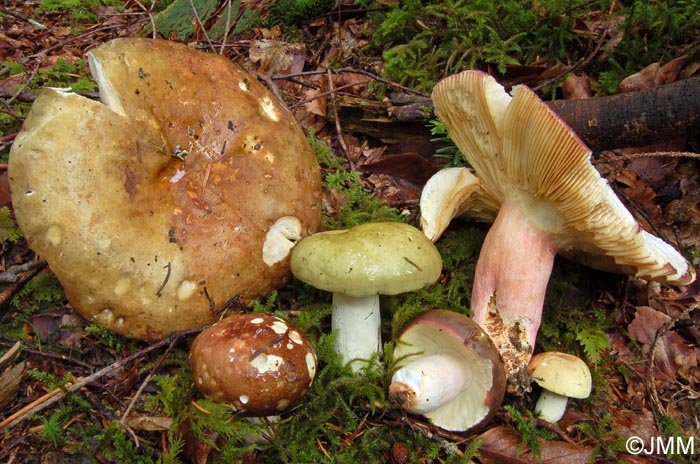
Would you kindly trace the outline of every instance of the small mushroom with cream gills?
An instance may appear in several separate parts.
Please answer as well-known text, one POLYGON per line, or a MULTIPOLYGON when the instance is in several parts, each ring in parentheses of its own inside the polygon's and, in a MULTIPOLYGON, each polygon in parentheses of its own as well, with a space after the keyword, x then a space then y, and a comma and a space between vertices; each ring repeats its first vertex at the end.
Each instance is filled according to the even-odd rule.
POLYGON ((590 395, 592 381, 590 371, 584 361, 577 357, 569 354, 558 352, 544 352, 534 356, 530 362, 528 368, 533 381, 543 388, 535 407, 535 415, 551 423, 559 421, 564 414, 567 406, 568 398, 584 399, 590 395))
POLYGON ((489 336, 469 317, 452 311, 433 309, 413 318, 404 329, 394 350, 394 356, 398 364, 398 369, 393 375, 389 390, 389 400, 395 405, 409 412, 424 415, 435 425, 448 431, 464 431, 488 422, 496 412, 504 397, 506 382, 505 373, 498 351, 489 336))
POLYGON ((197 389, 207 398, 213 401, 230 404, 245 415, 260 416, 277 415, 289 409, 303 400, 315 377, 317 365, 316 353, 310 341, 298 328, 288 321, 266 313, 247 313, 229 316, 204 330, 195 339, 190 349, 189 363, 197 389))
POLYGON ((101 102, 59 89, 45 88, 36 100, 11 148, 8 170, 17 220, 32 250, 46 259, 63 287, 73 309, 88 320, 127 337, 155 341, 182 330, 198 327, 216 321, 212 310, 235 298, 247 303, 284 285, 290 279, 289 254, 296 241, 317 231, 321 220, 321 185, 319 164, 306 136, 292 114, 260 82, 227 59, 170 41, 123 37, 93 48, 88 54, 90 69, 98 84, 101 102))
POLYGON ((432 97, 436 113, 467 160, 477 179, 466 171, 453 173, 455 190, 431 195, 437 201, 420 201, 430 238, 435 240, 453 215, 474 215, 479 219, 495 218, 482 246, 476 267, 471 299, 474 320, 489 333, 501 353, 509 380, 509 389, 516 392, 527 388, 527 365, 534 350, 546 290, 556 253, 560 253, 600 269, 624 272, 641 278, 679 285, 690 284, 695 278, 695 272, 683 256, 668 243, 643 230, 590 162, 591 152, 568 126, 526 86, 516 86, 510 95, 490 76, 480 71, 466 71, 441 80, 435 87, 432 97), (444 205, 445 218, 435 209, 444 205))
POLYGON ((381 352, 381 326, 379 295, 393 295, 418 290, 433 283, 439 278, 442 268, 442 259, 434 244, 418 229, 408 224, 389 222, 379 222, 360 225, 349 229, 320 232, 301 240, 292 251, 291 264, 292 273, 300 280, 322 290, 333 292, 332 329, 336 334, 335 347, 344 364, 351 363, 351 368, 357 371, 361 367, 355 360, 366 360, 376 353, 381 352))

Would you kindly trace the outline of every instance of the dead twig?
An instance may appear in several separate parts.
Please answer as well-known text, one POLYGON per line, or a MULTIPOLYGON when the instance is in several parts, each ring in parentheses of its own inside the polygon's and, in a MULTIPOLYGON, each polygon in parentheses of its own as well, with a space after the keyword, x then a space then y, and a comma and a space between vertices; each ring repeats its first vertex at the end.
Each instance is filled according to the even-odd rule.
POLYGON ((371 72, 359 69, 349 68, 341 68, 337 69, 332 69, 307 71, 285 74, 275 74, 270 77, 274 80, 283 79, 289 79, 297 77, 311 76, 315 75, 326 74, 330 72, 334 74, 351 73, 363 75, 369 77, 373 80, 383 83, 389 86, 400 90, 404 92, 420 96, 426 98, 430 98, 430 95, 426 93, 397 83, 381 77, 371 72))
POLYGON ((335 95, 332 78, 332 73, 330 69, 328 69, 327 72, 328 83, 329 87, 331 104, 336 128, 337 136, 341 149, 348 160, 351 161, 349 155, 349 151, 343 135, 342 128, 341 126, 336 104, 335 95))
POLYGON ((47 262, 44 260, 39 260, 37 261, 32 261, 19 265, 13 267, 1 273, 0 274, 0 283, 16 283, 22 273, 30 271, 38 267, 42 268, 46 266, 47 262))
POLYGON ((42 266, 37 266, 23 274, 19 279, 15 281, 14 285, 9 287, 0 293, 0 306, 4 305, 15 293, 21 289, 34 277, 46 267, 46 262, 44 261, 42 266))
POLYGON ((55 389, 36 400, 8 417, 0 423, 0 432, 11 428, 21 423, 29 417, 42 411, 64 398, 67 393, 74 392, 104 376, 119 369, 151 352, 159 349, 165 346, 177 344, 182 340, 190 336, 198 333, 205 329, 207 326, 196 328, 178 332, 152 345, 146 347, 101 369, 94 373, 86 377, 81 379, 64 389, 55 389))
POLYGON ((158 370, 171 351, 174 346, 174 342, 171 342, 141 384, 132 398, 119 421, 120 424, 132 437, 136 446, 141 446, 138 437, 127 423, 127 419, 136 402, 141 395, 143 391, 150 381, 153 376, 158 370))

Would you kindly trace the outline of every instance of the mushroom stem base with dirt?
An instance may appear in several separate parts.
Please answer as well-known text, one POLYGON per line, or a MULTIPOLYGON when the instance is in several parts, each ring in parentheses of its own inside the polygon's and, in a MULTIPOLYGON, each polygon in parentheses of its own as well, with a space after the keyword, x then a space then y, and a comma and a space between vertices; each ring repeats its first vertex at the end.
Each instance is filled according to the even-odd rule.
POLYGON ((379 296, 355 297, 337 293, 333 293, 332 330, 335 334, 335 350, 341 357, 343 364, 351 363, 352 371, 358 371, 361 367, 361 360, 369 360, 374 354, 382 351, 380 329, 381 331, 380 305, 379 296))
POLYGON ((535 415, 551 423, 556 423, 562 418, 565 412, 568 401, 568 397, 544 389, 541 394, 535 406, 535 415))
POLYGON ((462 357, 447 352, 433 355, 422 357, 402 367, 393 375, 389 390, 389 396, 391 403, 409 412, 423 414, 430 412, 454 400, 471 380, 471 374, 462 357))
POLYGON ((529 389, 526 372, 528 362, 532 355, 540 323, 546 289, 558 248, 550 236, 534 223, 531 218, 535 216, 541 221, 556 221, 556 217, 546 205, 537 205, 527 201, 525 206, 506 201, 501 207, 497 216, 485 239, 477 262, 471 302, 474 313, 473 319, 489 334, 502 357, 511 392, 529 389), (527 214, 522 210, 528 208, 527 214))

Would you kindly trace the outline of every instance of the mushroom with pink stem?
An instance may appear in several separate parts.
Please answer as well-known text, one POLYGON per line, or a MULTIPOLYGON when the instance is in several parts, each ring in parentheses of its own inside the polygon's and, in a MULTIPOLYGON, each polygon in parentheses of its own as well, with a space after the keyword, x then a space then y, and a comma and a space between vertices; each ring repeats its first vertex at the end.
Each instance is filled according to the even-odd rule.
POLYGON ((389 390, 389 398, 392 404, 409 412, 425 416, 435 425, 448 431, 464 431, 486 423, 493 416, 503 400, 506 382, 503 366, 498 352, 489 336, 467 316, 449 310, 433 309, 420 314, 409 322, 402 332, 393 353, 398 368, 393 374, 389 390))
POLYGON ((361 365, 381 350, 381 324, 379 295, 393 295, 418 290, 436 282, 442 271, 442 259, 436 247, 419 229, 407 224, 395 222, 378 222, 359 225, 349 229, 319 232, 300 241, 292 251, 291 268, 295 277, 318 289, 333 292, 332 329, 335 334, 335 348, 345 365, 349 363, 352 369, 358 371, 361 365))
MULTIPOLYGON (((573 256, 594 267, 625 272, 640 278, 674 284, 687 284, 695 280, 695 272, 682 255, 666 242, 644 231, 591 164, 590 151, 569 127, 526 86, 515 87, 510 96, 490 75, 477 71, 466 71, 446 78, 437 84, 432 95, 436 113, 469 163, 476 177, 461 185, 440 183, 449 191, 437 196, 457 203, 442 203, 446 215, 470 214, 470 203, 478 203, 477 218, 487 218, 497 210, 494 222, 486 237, 477 262, 471 302, 474 318, 494 340, 503 358, 512 392, 528 388, 527 364, 532 354, 541 320, 543 302, 555 255, 573 256)), ((429 236, 435 241, 451 218, 442 217, 441 203, 421 202, 421 214, 425 216, 424 227, 431 222, 435 224, 429 236)))

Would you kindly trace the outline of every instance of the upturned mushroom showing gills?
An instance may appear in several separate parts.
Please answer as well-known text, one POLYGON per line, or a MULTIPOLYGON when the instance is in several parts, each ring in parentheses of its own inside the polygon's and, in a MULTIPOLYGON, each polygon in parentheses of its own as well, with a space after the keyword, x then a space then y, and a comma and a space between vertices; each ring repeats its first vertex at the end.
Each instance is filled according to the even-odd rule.
POLYGON ((362 365, 360 360, 366 360, 376 353, 381 352, 381 324, 379 294, 391 295, 418 290, 437 281, 442 269, 442 259, 434 244, 417 228, 403 223, 379 222, 363 224, 346 230, 337 230, 321 232, 305 238, 298 243, 292 251, 291 266, 294 276, 318 289, 333 292, 332 329, 336 334, 335 347, 345 365, 350 362, 353 370, 358 371, 362 365))
POLYGON ((389 400, 395 405, 409 412, 424 415, 435 425, 448 431, 465 431, 488 422, 496 412, 504 397, 506 385, 505 373, 498 351, 489 336, 469 317, 452 311, 434 309, 421 314, 410 321, 404 329, 394 349, 394 357, 397 361, 398 369, 393 375, 389 390, 389 400))
MULTIPOLYGON (((695 279, 694 271, 682 255, 666 242, 644 231, 590 162, 591 152, 569 127, 526 86, 516 86, 510 96, 492 77, 477 71, 467 71, 446 78, 437 84, 432 95, 436 113, 476 174, 478 184, 471 180, 454 192, 445 193, 442 197, 463 202, 476 202, 472 195, 481 195, 479 217, 488 216, 488 209, 499 208, 495 220, 485 239, 476 266, 471 303, 475 319, 493 339, 502 355, 513 390, 528 385, 526 371, 540 324, 544 297, 555 255, 559 252, 601 269, 621 271, 640 278, 674 284, 688 284, 695 279)), ((470 214, 469 206, 446 204, 450 214, 470 214)), ((443 218, 430 235, 435 240, 447 221, 443 218)), ((439 217, 438 213, 426 211, 426 216, 439 217)))
POLYGON ((45 89, 38 97, 13 145, 8 164, 16 218, 31 247, 46 260, 59 279, 73 308, 88 320, 129 337, 154 341, 177 331, 214 322, 214 310, 237 296, 243 303, 269 293, 289 280, 289 252, 296 241, 316 231, 320 223, 320 170, 313 150, 291 113, 259 82, 223 57, 207 54, 173 42, 135 38, 113 40, 88 52, 90 68, 100 90, 101 103, 58 89, 45 89))
POLYGON ((298 328, 288 321, 265 313, 248 313, 229 316, 201 332, 195 339, 190 349, 189 363, 197 389, 207 398, 213 401, 229 404, 245 415, 262 416, 277 415, 289 409, 303 400, 314 379, 317 366, 316 354, 310 341, 298 328))

